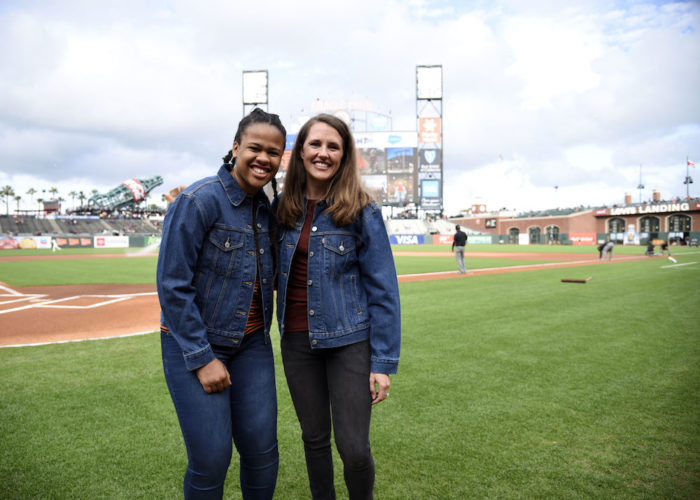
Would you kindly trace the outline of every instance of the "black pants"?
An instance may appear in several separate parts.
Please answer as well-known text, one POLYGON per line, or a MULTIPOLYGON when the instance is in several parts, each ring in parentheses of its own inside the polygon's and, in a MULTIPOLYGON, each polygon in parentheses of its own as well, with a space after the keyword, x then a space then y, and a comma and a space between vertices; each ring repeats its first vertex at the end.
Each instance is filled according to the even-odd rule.
POLYGON ((374 463, 370 448, 369 437, 371 414, 371 398, 369 386, 370 360, 369 340, 337 348, 311 350, 308 332, 289 332, 284 334, 282 341, 282 356, 285 374, 293 403, 301 426, 307 468, 313 500, 335 499, 331 445, 331 421, 333 428, 336 445, 344 466, 344 476, 350 500, 371 499, 373 494, 374 474, 374 463))

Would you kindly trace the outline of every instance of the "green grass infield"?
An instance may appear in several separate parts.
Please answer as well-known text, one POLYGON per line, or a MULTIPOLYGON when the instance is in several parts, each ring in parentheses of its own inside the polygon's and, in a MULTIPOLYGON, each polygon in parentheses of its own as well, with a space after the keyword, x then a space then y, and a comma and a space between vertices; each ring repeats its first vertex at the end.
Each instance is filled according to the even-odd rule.
MULTIPOLYGON (((686 252, 675 265, 663 258, 505 274, 473 275, 466 278, 401 283, 403 350, 398 374, 393 376, 390 398, 372 411, 372 446, 376 467, 376 499, 539 498, 691 499, 700 497, 700 287, 700 253, 686 252), (562 283, 561 278, 581 278, 594 276, 587 284, 562 283)), ((0 349, 0 498, 179 498, 187 456, 162 372, 158 332, 137 337, 0 349)), ((280 464, 276 499, 309 498, 300 431, 285 382, 279 352, 279 334, 272 332, 277 374, 280 464)), ((227 476, 226 498, 240 498, 236 456, 227 476)), ((337 497, 347 498, 339 459, 335 454, 337 497)), ((132 265, 141 258, 97 259, 106 267, 132 265)), ((155 258, 147 257, 144 273, 154 273, 155 258)), ((100 275, 103 283, 116 277, 100 275)))

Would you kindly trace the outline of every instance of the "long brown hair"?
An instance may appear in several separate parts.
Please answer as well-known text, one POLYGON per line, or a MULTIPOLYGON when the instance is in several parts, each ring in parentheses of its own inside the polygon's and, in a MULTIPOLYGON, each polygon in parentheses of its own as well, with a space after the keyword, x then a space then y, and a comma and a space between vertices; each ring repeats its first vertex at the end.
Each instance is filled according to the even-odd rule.
POLYGON ((354 221, 364 207, 371 202, 371 197, 364 189, 361 183, 356 161, 355 141, 347 124, 337 117, 327 114, 319 114, 306 122, 299 131, 293 148, 277 213, 278 222, 289 227, 293 227, 305 208, 305 196, 306 172, 301 155, 302 150, 310 129, 313 125, 320 122, 329 125, 338 132, 343 142, 343 155, 338 172, 331 180, 325 199, 328 205, 326 213, 330 213, 333 224, 339 227, 347 226, 354 221))

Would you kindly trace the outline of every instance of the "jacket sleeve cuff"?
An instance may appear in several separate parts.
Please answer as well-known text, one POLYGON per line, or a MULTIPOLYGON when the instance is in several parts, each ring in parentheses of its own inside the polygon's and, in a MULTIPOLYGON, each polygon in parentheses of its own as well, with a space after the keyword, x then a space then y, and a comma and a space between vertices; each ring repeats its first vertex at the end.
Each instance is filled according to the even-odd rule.
POLYGON ((184 354, 185 365, 188 370, 193 371, 216 359, 210 345, 208 344, 206 347, 198 351, 192 352, 193 353, 184 354))
POLYGON ((389 375, 397 373, 398 365, 398 360, 382 359, 372 357, 371 362, 370 372, 375 373, 380 373, 389 375))

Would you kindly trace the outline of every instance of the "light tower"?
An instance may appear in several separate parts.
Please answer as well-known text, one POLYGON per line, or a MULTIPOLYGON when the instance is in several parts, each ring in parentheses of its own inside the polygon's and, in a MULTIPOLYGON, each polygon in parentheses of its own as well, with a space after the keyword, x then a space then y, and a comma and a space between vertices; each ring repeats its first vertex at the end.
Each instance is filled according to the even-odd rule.
POLYGON ((442 65, 430 65, 428 66, 416 66, 416 106, 418 141, 418 184, 420 192, 420 208, 427 212, 439 212, 442 216, 443 208, 443 141, 442 128, 443 102, 442 65))
POLYGON ((692 163, 693 167, 695 166, 694 162, 690 161, 688 157, 686 159, 686 176, 684 180, 684 184, 686 185, 686 199, 690 199, 689 190, 690 184, 694 183, 692 178, 689 174, 689 172, 688 168, 691 164, 692 163))
POLYGON ((242 90, 243 116, 245 116, 257 106, 267 112, 268 102, 268 70, 257 70, 255 71, 242 71, 242 90))

